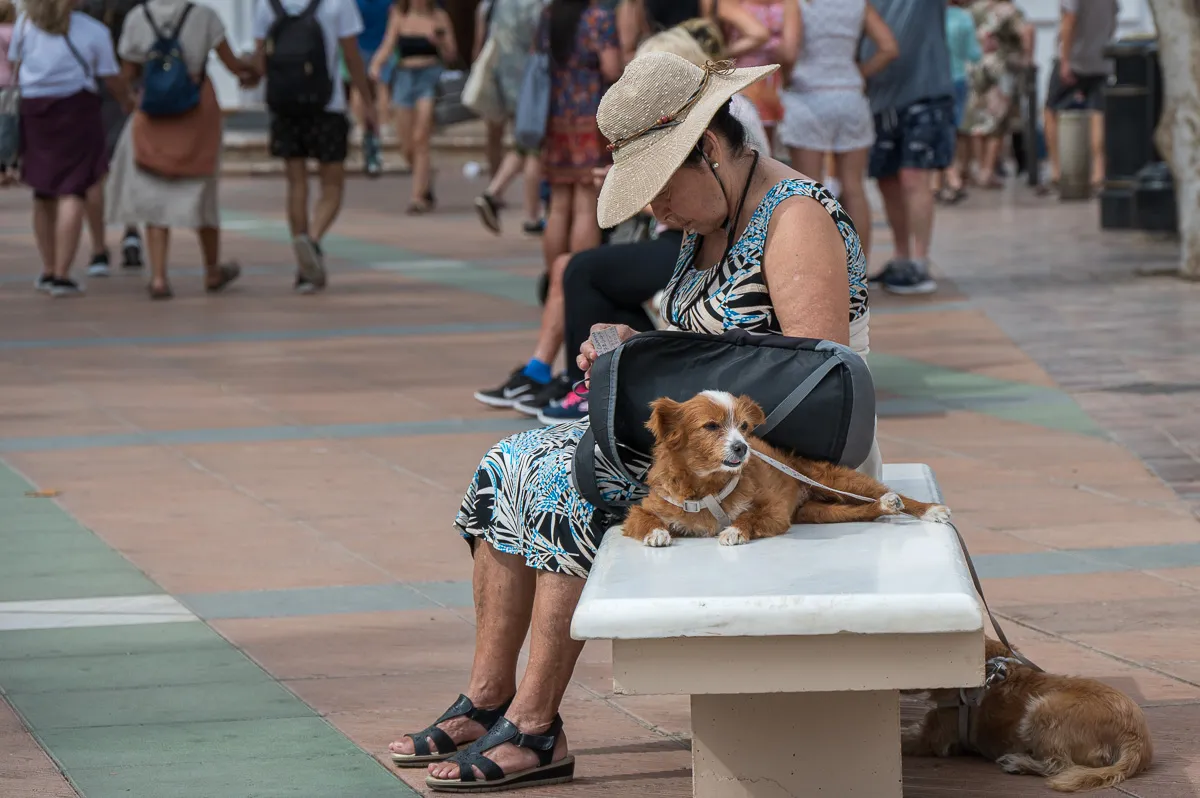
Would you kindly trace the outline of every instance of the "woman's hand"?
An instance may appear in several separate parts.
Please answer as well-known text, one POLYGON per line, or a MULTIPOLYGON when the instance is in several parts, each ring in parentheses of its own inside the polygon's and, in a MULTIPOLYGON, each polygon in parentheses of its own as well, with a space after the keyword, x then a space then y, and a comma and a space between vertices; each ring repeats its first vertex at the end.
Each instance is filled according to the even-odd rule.
MULTIPOLYGON (((577 366, 585 372, 585 381, 590 381, 590 370, 598 355, 589 337, 589 339, 582 344, 580 353, 577 358, 577 366)), ((602 329, 615 328, 620 341, 624 342, 638 334, 637 331, 625 325, 614 325, 601 323, 592 326, 590 333, 594 333, 602 329)))

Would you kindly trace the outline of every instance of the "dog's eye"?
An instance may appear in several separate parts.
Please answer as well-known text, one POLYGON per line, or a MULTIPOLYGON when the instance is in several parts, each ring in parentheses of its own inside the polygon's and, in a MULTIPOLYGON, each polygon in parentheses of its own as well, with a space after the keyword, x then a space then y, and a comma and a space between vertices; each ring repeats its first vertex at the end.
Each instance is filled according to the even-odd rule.
POLYGON ((716 431, 720 429, 720 425, 716 422, 709 422, 704 425, 704 429, 711 431, 716 431))
POLYGON ((742 422, 740 426, 741 432, 745 432, 749 430, 750 426, 748 422, 742 422))

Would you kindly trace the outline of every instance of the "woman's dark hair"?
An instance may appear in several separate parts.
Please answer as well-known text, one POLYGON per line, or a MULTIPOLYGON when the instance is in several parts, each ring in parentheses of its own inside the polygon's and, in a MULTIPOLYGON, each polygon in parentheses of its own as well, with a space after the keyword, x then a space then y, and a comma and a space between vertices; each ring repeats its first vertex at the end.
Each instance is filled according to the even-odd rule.
MULTIPOLYGON (((747 131, 744 125, 731 113, 731 99, 721 106, 706 128, 725 140, 735 154, 741 153, 747 146, 747 131)), ((699 142, 684 161, 685 165, 697 165, 703 161, 699 142)))
POLYGON ((554 62, 558 64, 566 64, 575 48, 575 41, 582 16, 590 4, 590 0, 552 0, 549 9, 549 35, 550 53, 554 62))

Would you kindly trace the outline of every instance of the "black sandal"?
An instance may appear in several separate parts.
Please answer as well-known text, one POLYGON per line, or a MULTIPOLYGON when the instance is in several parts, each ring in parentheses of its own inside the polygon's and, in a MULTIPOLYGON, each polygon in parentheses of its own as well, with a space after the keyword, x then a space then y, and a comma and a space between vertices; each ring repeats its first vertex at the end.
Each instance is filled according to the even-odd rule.
POLYGON ((488 733, 448 760, 459 764, 459 779, 438 779, 431 776, 426 778, 426 785, 435 791, 450 792, 495 792, 520 788, 565 783, 573 780, 575 759, 570 755, 556 762, 551 761, 555 747, 563 728, 563 721, 557 714, 550 728, 545 734, 523 734, 509 719, 501 718, 488 733), (482 753, 505 743, 536 751, 540 764, 533 768, 509 775, 482 753), (484 775, 483 781, 477 781, 476 768, 484 775))
POLYGON ((446 732, 438 728, 438 724, 459 717, 465 717, 478 723, 486 729, 490 729, 501 719, 511 703, 511 699, 495 709, 479 709, 464 695, 460 695, 458 700, 430 726, 419 732, 402 735, 413 740, 414 746, 414 755, 392 753, 391 758, 397 767, 419 767, 448 759, 459 751, 458 746, 446 732), (436 745, 437 751, 432 751, 428 745, 430 737, 436 745))
POLYGON ((210 284, 206 283, 205 288, 206 292, 211 294, 220 292, 239 277, 241 273, 241 267, 235 262, 218 265, 218 278, 217 282, 210 284))

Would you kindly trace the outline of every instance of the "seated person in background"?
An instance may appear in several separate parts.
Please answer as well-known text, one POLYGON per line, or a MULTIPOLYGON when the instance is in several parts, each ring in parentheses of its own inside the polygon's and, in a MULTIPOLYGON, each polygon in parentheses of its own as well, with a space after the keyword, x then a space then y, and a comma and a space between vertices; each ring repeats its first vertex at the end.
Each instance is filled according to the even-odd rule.
MULTIPOLYGON (((675 269, 683 232, 659 223, 656 238, 633 243, 599 247, 572 256, 563 276, 565 344, 567 353, 579 352, 595 324, 624 324, 640 332, 653 329, 654 325, 644 306, 666 287, 675 269)), ((588 413, 587 389, 582 383, 583 371, 568 357, 567 377, 574 390, 564 398, 554 401, 538 413, 539 420, 548 425, 586 418, 588 413)), ((646 39, 637 50, 638 55, 653 52, 668 52, 684 58, 697 66, 702 66, 713 57, 682 27, 675 27, 646 39)), ((770 154, 769 140, 754 104, 741 93, 731 99, 731 113, 746 127, 749 148, 764 154, 770 154)))

